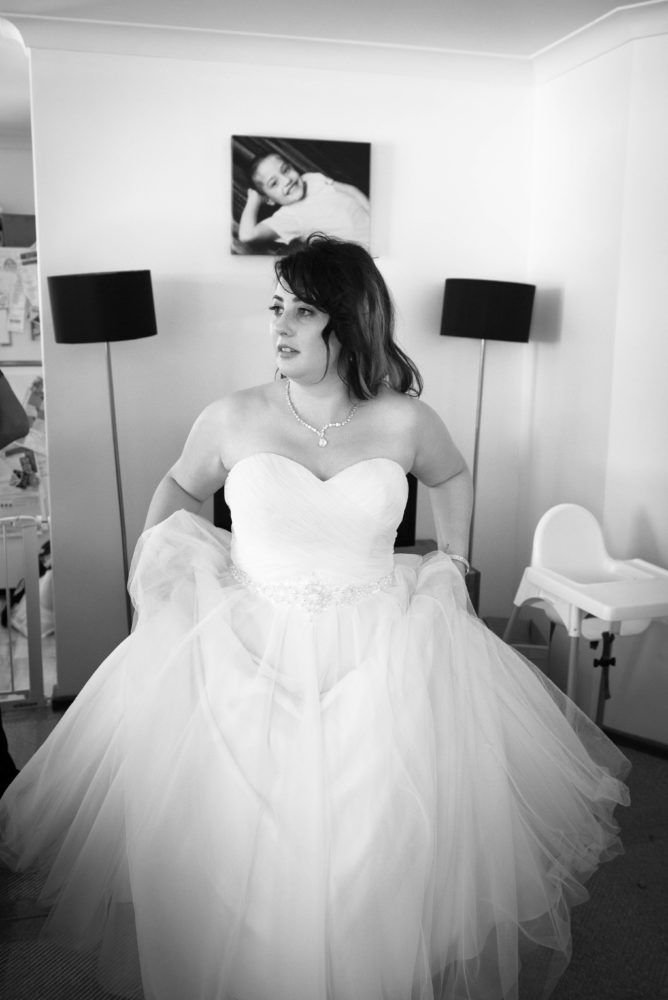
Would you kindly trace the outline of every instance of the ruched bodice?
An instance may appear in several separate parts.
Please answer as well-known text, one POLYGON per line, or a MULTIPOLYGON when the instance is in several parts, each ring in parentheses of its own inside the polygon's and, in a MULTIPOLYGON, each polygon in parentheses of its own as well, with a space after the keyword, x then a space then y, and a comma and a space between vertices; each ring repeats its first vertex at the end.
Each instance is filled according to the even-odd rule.
POLYGON ((407 483, 404 471, 397 462, 384 458, 373 458, 354 463, 323 482, 302 464, 277 454, 258 453, 241 460, 230 471, 225 486, 226 498, 232 512, 233 527, 232 556, 234 563, 252 579, 269 584, 313 575, 332 584, 354 585, 371 583, 387 576, 393 569, 393 545, 407 499, 407 483))

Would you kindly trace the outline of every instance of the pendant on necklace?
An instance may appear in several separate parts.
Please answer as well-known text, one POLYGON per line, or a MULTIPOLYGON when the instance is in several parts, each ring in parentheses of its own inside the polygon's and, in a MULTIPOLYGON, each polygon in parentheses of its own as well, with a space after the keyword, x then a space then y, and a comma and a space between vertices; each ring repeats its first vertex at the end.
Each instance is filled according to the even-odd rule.
POLYGON ((328 423, 319 429, 307 423, 297 412, 292 401, 290 393, 290 379, 286 380, 286 400, 291 413, 300 425, 301 425, 318 436, 318 445, 320 448, 327 446, 326 431, 330 428, 338 428, 346 426, 352 419, 360 404, 358 403, 353 404, 344 420, 328 423))

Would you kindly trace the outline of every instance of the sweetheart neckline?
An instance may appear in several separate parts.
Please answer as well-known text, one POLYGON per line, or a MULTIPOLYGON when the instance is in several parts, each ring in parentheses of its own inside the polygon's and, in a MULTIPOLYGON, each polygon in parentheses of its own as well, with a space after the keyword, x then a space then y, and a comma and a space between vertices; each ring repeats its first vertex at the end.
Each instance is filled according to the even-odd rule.
POLYGON ((378 456, 362 459, 352 463, 325 479, 321 478, 314 472, 302 463, 287 456, 272 452, 266 451, 260 451, 244 457, 236 461, 228 471, 226 481, 238 466, 251 459, 264 456, 289 462, 301 469, 307 474, 318 482, 324 485, 331 482, 345 473, 358 466, 371 462, 387 462, 397 467, 405 477, 406 473, 401 464, 394 459, 378 456))

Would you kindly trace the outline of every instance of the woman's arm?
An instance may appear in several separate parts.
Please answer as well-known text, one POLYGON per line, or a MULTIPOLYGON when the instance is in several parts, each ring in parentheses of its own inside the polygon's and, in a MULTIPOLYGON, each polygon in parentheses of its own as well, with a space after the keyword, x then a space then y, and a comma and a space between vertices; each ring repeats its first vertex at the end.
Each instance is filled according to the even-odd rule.
MULTIPOLYGON (((469 530, 471 517, 473 493, 471 476, 466 468, 459 473, 442 483, 430 488, 429 496, 436 529, 438 549, 448 554, 460 556, 468 560, 469 530)), ((457 560, 456 565, 465 573, 466 565, 457 560)))
POLYGON ((190 494, 181 487, 170 470, 159 483, 150 502, 144 527, 145 530, 164 520, 172 514, 181 509, 196 513, 200 511, 203 501, 190 494))
MULTIPOLYGON (((429 488, 429 494, 436 530, 438 549, 446 553, 468 557, 468 537, 473 501, 472 479, 465 462, 440 417, 426 404, 419 402, 417 410, 415 459, 412 470, 418 479, 429 488)), ((464 572, 465 566, 457 561, 457 566, 464 572)))
POLYGON ((227 405, 225 401, 220 401, 209 406, 197 419, 186 441, 182 454, 158 485, 149 506, 144 531, 181 509, 196 513, 200 510, 204 501, 223 485, 227 474, 221 458, 221 444, 225 435, 227 405))

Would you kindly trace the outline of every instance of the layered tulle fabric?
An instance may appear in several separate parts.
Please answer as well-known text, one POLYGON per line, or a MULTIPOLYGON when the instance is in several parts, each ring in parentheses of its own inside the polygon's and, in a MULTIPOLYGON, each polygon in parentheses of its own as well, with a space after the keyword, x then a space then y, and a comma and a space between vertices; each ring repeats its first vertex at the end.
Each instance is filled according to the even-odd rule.
POLYGON ((515 997, 519 952, 532 943, 566 955, 569 943, 568 907, 586 896, 582 884, 600 862, 619 850, 611 810, 627 796, 618 778, 626 762, 610 743, 534 669, 501 642, 471 613, 461 575, 446 555, 392 557, 392 542, 406 497, 402 468, 384 458, 361 462, 325 483, 288 458, 262 453, 242 461, 231 471, 226 489, 234 520, 234 537, 187 513, 176 514, 143 536, 133 563, 132 594, 139 611, 138 628, 101 667, 0 803, 3 843, 0 856, 15 867, 42 866, 48 874, 43 898, 53 906, 47 930, 69 946, 99 948, 103 980, 118 992, 154 1000, 494 1000, 515 997))

